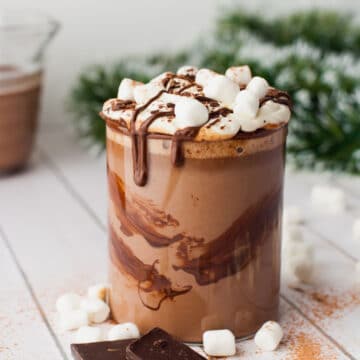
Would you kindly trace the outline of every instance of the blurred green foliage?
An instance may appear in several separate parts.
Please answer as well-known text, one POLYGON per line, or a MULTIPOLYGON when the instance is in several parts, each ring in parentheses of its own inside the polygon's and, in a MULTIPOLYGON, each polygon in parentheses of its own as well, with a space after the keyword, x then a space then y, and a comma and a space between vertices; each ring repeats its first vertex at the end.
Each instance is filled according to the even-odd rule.
POLYGON ((291 122, 288 145, 288 154, 294 164, 300 167, 323 168, 360 174, 360 28, 349 15, 320 10, 303 12, 270 19, 244 12, 240 9, 232 9, 219 18, 213 33, 207 37, 200 39, 188 50, 171 55, 161 54, 145 57, 128 57, 112 67, 96 66, 85 70, 80 76, 69 97, 69 109, 72 114, 73 121, 82 136, 94 143, 103 146, 105 137, 104 126, 98 115, 104 101, 115 96, 121 79, 127 77, 145 81, 164 71, 173 70, 184 64, 192 64, 201 67, 208 67, 223 73, 229 66, 248 63, 254 72, 268 79, 271 84, 289 92, 294 100, 294 114, 291 122))

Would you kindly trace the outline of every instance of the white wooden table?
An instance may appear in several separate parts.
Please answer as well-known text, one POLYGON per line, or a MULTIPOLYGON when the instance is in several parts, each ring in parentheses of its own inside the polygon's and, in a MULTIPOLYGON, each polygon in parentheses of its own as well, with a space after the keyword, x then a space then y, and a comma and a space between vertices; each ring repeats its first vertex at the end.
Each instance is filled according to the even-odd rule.
MULTIPOLYGON (((105 156, 96 157, 91 155, 79 145, 73 135, 59 126, 52 125, 42 130, 30 169, 24 173, 0 179, 0 360, 48 360, 71 359, 69 348, 72 334, 58 332, 54 306, 55 298, 66 291, 83 292, 87 286, 106 279, 107 267, 106 210, 107 206, 105 156)), ((354 218, 360 215, 360 178, 333 176, 288 171, 286 181, 285 204, 302 206, 308 219, 305 226, 306 238, 315 245, 316 270, 313 284, 300 291, 292 289, 283 283, 281 299, 281 322, 284 327, 286 336, 279 350, 273 353, 263 353, 256 348, 252 340, 238 343, 238 359, 290 359, 300 360, 323 359, 360 359, 360 287, 357 283, 355 265, 360 258, 360 244, 352 239, 351 228, 354 218), (325 181, 336 184, 346 190, 349 207, 343 214, 332 216, 316 213, 309 204, 309 192, 312 186, 325 181)))

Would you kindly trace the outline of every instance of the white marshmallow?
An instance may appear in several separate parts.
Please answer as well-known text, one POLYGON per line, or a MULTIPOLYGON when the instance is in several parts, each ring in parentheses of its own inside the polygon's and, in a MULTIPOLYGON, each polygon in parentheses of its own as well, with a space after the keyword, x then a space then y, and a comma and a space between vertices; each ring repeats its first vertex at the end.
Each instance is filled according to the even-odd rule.
POLYGON ((90 298, 96 298, 106 302, 108 301, 109 291, 109 285, 107 284, 96 284, 98 285, 94 285, 88 288, 87 292, 87 296, 90 298))
POLYGON ((247 116, 243 114, 241 114, 241 115, 235 112, 236 110, 236 104, 235 106, 234 112, 236 116, 237 115, 239 123, 240 123, 241 130, 245 132, 252 132, 262 127, 262 123, 256 116, 255 118, 247 116))
POLYGON ((219 75, 210 79, 204 87, 203 91, 206 97, 212 98, 221 102, 225 105, 232 106, 236 97, 239 92, 239 86, 234 82, 225 76, 219 75))
POLYGON ((360 273, 360 261, 356 263, 355 266, 355 270, 359 275, 360 273))
POLYGON ((231 67, 226 70, 225 76, 227 77, 239 85, 247 85, 250 81, 252 77, 252 74, 249 66, 247 65, 243 65, 245 66, 237 66, 231 67))
POLYGON ((357 218, 354 222, 353 224, 352 231, 354 239, 360 241, 360 218, 357 218))
POLYGON ((198 68, 197 68, 193 66, 186 65, 181 67, 177 70, 177 75, 178 75, 187 76, 185 75, 192 76, 196 76, 197 72, 198 72, 198 68))
POLYGON ((99 299, 93 298, 87 298, 82 300, 81 305, 81 309, 85 310, 87 312, 90 322, 95 323, 100 323, 106 321, 109 315, 110 311, 110 309, 108 305, 104 302, 99 299))
POLYGON ((345 210, 346 204, 345 194, 343 190, 334 186, 328 185, 317 185, 312 188, 311 195, 311 201, 313 206, 325 213, 337 214, 345 210))
POLYGON ((284 244, 290 243, 296 243, 303 242, 304 238, 303 237, 303 233, 300 227, 296 225, 288 224, 284 224, 283 229, 283 240, 284 244))
POLYGON ((262 325, 262 326, 257 332, 254 338, 255 343, 261 350, 268 351, 274 351, 278 346, 283 337, 283 331, 281 327, 277 322, 273 321, 268 321, 262 325))
POLYGON ((81 343, 91 343, 101 341, 102 339, 101 329, 100 328, 87 326, 83 326, 79 328, 75 334, 74 341, 74 343, 80 344, 81 343))
POLYGON ((209 80, 219 75, 215 72, 211 70, 203 68, 203 69, 198 70, 198 71, 196 74, 195 82, 200 85, 204 87, 208 84, 209 80))
POLYGON ((138 338, 140 337, 140 333, 138 328, 134 323, 128 322, 129 323, 124 323, 116 325, 111 328, 108 333, 108 339, 109 341, 120 340, 138 338))
POLYGON ((192 98, 184 98, 175 104, 175 108, 174 110, 175 114, 174 125, 179 129, 194 126, 200 126, 208 121, 208 116, 209 116, 207 108, 203 104, 196 100, 192 98))
POLYGON ((261 123, 264 125, 268 124, 275 125, 286 123, 290 120, 291 115, 291 111, 287 105, 277 103, 273 101, 266 101, 260 108, 258 113, 258 117, 261 123))
POLYGON ((82 299, 80 296, 74 293, 66 293, 58 298, 56 302, 56 310, 60 313, 75 310, 80 308, 81 299, 82 299))
POLYGON ((264 78, 256 76, 251 79, 251 80, 248 84, 246 88, 246 89, 250 91, 259 99, 263 98, 266 94, 268 90, 269 86, 267 81, 264 78))
POLYGON ((229 330, 223 329, 225 330, 210 330, 203 333, 203 345, 205 353, 211 356, 231 356, 235 354, 236 350, 235 337, 233 333, 229 330))
POLYGON ((259 99, 251 92, 247 90, 243 90, 239 92, 238 93, 235 100, 234 113, 239 116, 254 117, 255 117, 259 109, 260 104, 259 103, 259 99))
POLYGON ((149 100, 155 96, 162 90, 165 88, 161 82, 150 81, 152 82, 146 84, 137 86, 135 87, 133 92, 135 101, 139 104, 144 104, 149 100))
POLYGON ((283 251, 282 255, 283 261, 283 268, 282 266, 283 273, 289 282, 302 283, 310 283, 312 279, 313 272, 314 266, 314 255, 313 248, 310 244, 303 241, 297 241, 292 240, 288 241, 284 241, 283 246, 283 251))
POLYGON ((74 330, 79 328, 83 326, 87 326, 89 324, 88 315, 86 311, 82 309, 79 309, 75 310, 67 311, 59 313, 59 322, 61 330, 65 331, 66 330, 74 330))
POLYGON ((134 95, 134 90, 136 86, 143 85, 141 82, 138 82, 134 80, 126 78, 124 78, 121 82, 119 86, 117 98, 123 100, 135 100, 134 95))
POLYGON ((304 223, 304 217, 302 212, 300 208, 296 206, 288 206, 290 207, 285 207, 283 213, 283 223, 289 225, 296 225, 304 223))

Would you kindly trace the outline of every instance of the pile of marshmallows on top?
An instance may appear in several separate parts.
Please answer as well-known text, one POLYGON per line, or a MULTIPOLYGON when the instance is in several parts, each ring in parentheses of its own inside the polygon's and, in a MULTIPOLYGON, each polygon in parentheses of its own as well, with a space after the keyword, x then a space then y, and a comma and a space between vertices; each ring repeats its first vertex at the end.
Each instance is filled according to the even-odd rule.
MULTIPOLYGON (((74 343, 89 343, 107 340, 111 341, 140 338, 140 332, 136 324, 130 322, 118 324, 111 327, 106 336, 103 335, 101 329, 95 326, 90 326, 90 324, 98 324, 104 322, 108 319, 110 313, 110 309, 107 303, 109 295, 109 286, 104 284, 100 284, 89 287, 86 296, 82 297, 74 293, 68 293, 59 297, 56 302, 56 307, 58 314, 60 327, 62 331, 71 330, 76 330, 74 339, 74 343)), ((203 346, 206 353, 211 356, 233 356, 236 352, 236 343, 234 334, 229 330, 224 329, 220 330, 210 330, 203 333, 203 346)), ((254 339, 256 345, 261 349, 265 351, 272 351, 277 348, 283 336, 283 332, 281 327, 277 322, 271 321, 267 321, 257 332, 254 339)))
MULTIPOLYGON (((245 65, 228 68, 224 76, 208 69, 200 69, 190 66, 182 66, 177 72, 178 75, 195 75, 195 83, 203 87, 203 92, 205 96, 216 100, 223 106, 233 110, 234 114, 233 118, 238 127, 237 131, 233 129, 236 133, 239 129, 246 132, 252 132, 268 124, 273 125, 288 122, 290 115, 290 110, 287 106, 275 103, 271 101, 267 102, 260 108, 260 101, 267 93, 269 89, 269 84, 264 78, 256 76, 253 78, 249 66, 245 65), (245 86, 244 90, 239 89, 245 86)), ((176 128, 196 127, 205 124, 209 118, 207 108, 199 101, 191 97, 173 95, 171 99, 175 104, 175 115, 174 124, 176 128)), ((168 73, 164 73, 152 79, 149 83, 145 84, 129 79, 123 79, 119 86, 118 95, 118 99, 135 101, 138 105, 142 105, 146 103, 164 89, 164 84, 162 80, 166 77, 168 73)))

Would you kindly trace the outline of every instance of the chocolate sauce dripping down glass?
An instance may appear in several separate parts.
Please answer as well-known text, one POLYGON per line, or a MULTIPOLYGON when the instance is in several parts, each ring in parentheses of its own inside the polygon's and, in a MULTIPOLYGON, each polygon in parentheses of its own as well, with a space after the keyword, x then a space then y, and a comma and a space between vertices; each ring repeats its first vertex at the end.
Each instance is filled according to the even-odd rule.
MULTIPOLYGON (((133 170, 135 183, 139 186, 146 186, 148 174, 147 158, 148 154, 147 149, 148 127, 158 118, 165 116, 174 116, 174 111, 155 112, 140 125, 139 129, 136 128, 136 122, 138 115, 148 107, 164 93, 170 93, 179 95, 188 89, 196 85, 194 77, 174 74, 169 73, 162 81, 165 88, 160 91, 143 105, 135 109, 130 122, 130 132, 132 147, 133 170), (186 81, 187 83, 182 86, 176 80, 186 81)), ((201 126, 196 127, 191 127, 177 130, 171 138, 171 161, 174 166, 181 166, 184 162, 184 156, 182 146, 183 141, 192 140, 196 136, 201 126)), ((270 89, 267 94, 260 102, 260 107, 269 100, 291 107, 292 105, 289 95, 285 92, 274 89, 270 89)), ((204 104, 208 104, 212 107, 218 107, 220 102, 202 95, 195 95, 194 98, 204 104)), ((227 108, 221 108, 209 113, 209 121, 218 117, 225 116, 233 111, 227 108)), ((130 108, 136 105, 130 101, 126 101, 122 103, 116 104, 116 108, 130 108)), ((115 127, 102 113, 102 116, 110 126, 115 127)), ((216 120, 207 125, 209 127, 213 126, 216 122, 216 120)), ((238 134, 233 138, 238 138, 238 134)))

